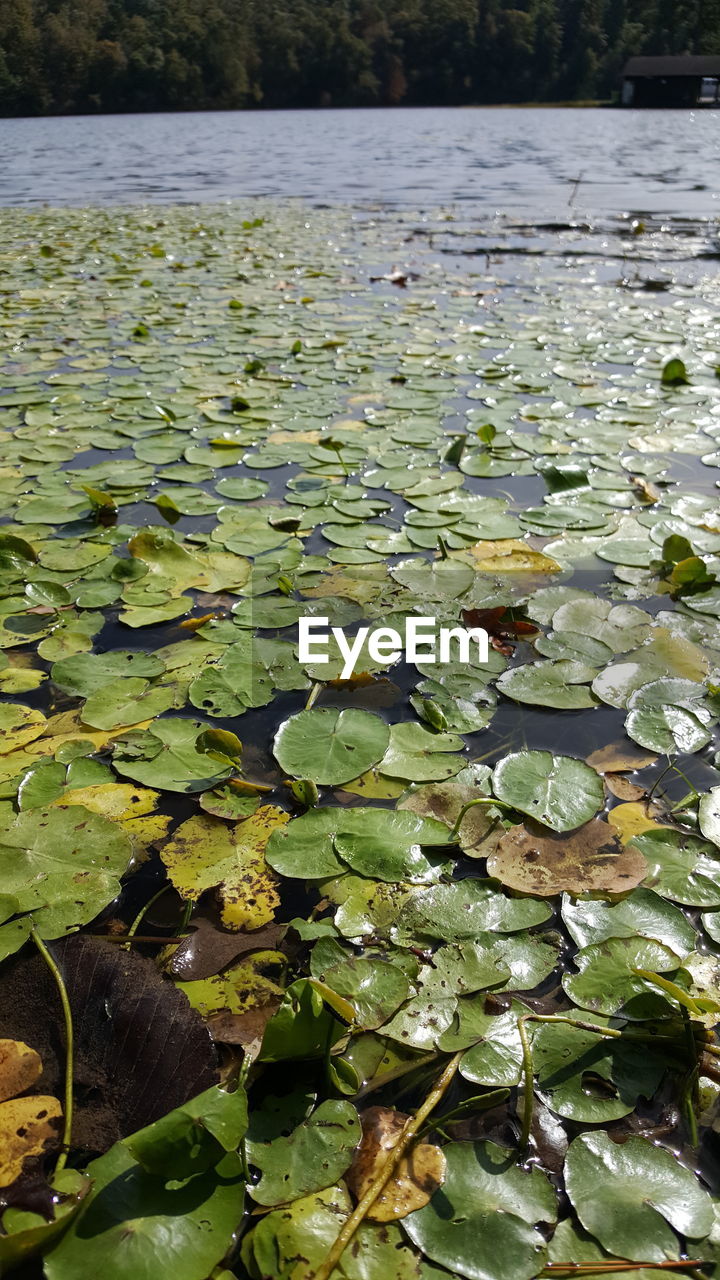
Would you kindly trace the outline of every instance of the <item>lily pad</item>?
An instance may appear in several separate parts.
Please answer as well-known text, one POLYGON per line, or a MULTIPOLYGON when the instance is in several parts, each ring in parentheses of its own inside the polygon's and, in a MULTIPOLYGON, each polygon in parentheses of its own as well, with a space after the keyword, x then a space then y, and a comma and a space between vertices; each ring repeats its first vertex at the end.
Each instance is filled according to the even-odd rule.
POLYGON ((389 745, 378 765, 379 772, 388 776, 413 781, 443 780, 459 772, 466 762, 463 758, 455 754, 463 749, 463 740, 456 735, 447 733, 435 733, 414 722, 404 722, 392 726, 389 732, 389 745))
POLYGON ((505 1280, 510 1277, 529 1280, 542 1269, 545 1256, 545 1242, 537 1227, 542 1223, 554 1221, 557 1213, 555 1197, 549 1182, 538 1169, 526 1173, 517 1167, 513 1153, 490 1142, 474 1143, 451 1143, 445 1150, 447 1170, 444 1184, 427 1206, 406 1218, 403 1223, 407 1235, 429 1257, 455 1274, 474 1280, 505 1280))
POLYGON ((571 1144, 566 1158, 565 1175, 568 1194, 583 1225, 610 1251, 624 1258, 660 1263, 680 1256, 681 1248, 675 1230, 683 1236, 699 1238, 710 1232, 713 1220, 710 1198, 693 1176, 671 1153, 642 1138, 632 1137, 620 1146, 603 1133, 582 1134, 571 1144))
POLYGON ((548 835, 540 827, 514 826, 502 836, 495 850, 488 859, 488 872, 504 884, 520 892, 548 897, 564 891, 572 893, 623 893, 635 887, 644 879, 647 868, 644 858, 632 845, 623 847, 612 827, 597 818, 568 834, 548 835))
POLYGON ((275 736, 274 753, 281 767, 292 776, 311 780, 320 785, 336 786, 353 779, 379 762, 388 744, 389 730, 382 720, 368 712, 357 710, 312 709, 301 712, 285 721, 275 736))
POLYGON ((361 1129, 356 1109, 349 1102, 330 1100, 323 1103, 288 1136, 277 1136, 271 1141, 254 1141, 252 1128, 246 1147, 248 1160, 261 1171, 260 1181, 252 1185, 251 1194, 256 1203, 266 1206, 286 1203, 333 1185, 347 1169, 361 1137, 361 1129))
POLYGON ((562 832, 574 829, 591 819, 602 805, 604 796, 602 783, 596 772, 583 762, 567 756, 557 756, 547 751, 521 751, 507 756, 496 766, 493 776, 493 789, 499 799, 556 831, 562 832))

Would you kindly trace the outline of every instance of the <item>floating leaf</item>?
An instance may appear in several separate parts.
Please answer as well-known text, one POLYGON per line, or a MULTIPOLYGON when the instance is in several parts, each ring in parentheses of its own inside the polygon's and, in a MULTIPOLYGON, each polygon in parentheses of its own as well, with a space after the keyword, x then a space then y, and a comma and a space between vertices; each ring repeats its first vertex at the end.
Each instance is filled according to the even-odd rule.
POLYGON ((720 786, 712 789, 700 798, 698 810, 698 818, 700 829, 703 835, 720 848, 720 786))
POLYGON ((336 786, 349 781, 379 762, 388 744, 389 732, 383 721, 370 713, 358 710, 313 709, 301 712, 285 721, 275 736, 274 752, 282 768, 292 776, 309 779, 320 785, 336 786))
POLYGON ((51 1250, 44 1263, 47 1280, 78 1280, 90 1270, 103 1273, 110 1280, 124 1280, 129 1275, 151 1275, 170 1265, 180 1280, 204 1280, 227 1251, 237 1222, 239 1198, 242 1194, 242 1171, 238 1156, 228 1153, 216 1168, 175 1185, 143 1170, 124 1143, 119 1143, 86 1169, 93 1188, 60 1242, 51 1250))
POLYGON ((711 845, 689 834, 670 829, 654 829, 633 837, 632 842, 645 858, 648 867, 644 884, 664 896, 686 905, 713 907, 720 905, 720 867, 711 845))
POLYGON ((333 938, 321 938, 313 949, 311 960, 311 972, 314 977, 350 1002, 354 1010, 354 1021, 357 1027, 370 1029, 381 1026, 395 1011, 409 995, 409 984, 405 973, 386 955, 367 953, 358 957, 343 947, 333 938))
POLYGON ((45 716, 38 710, 20 705, 4 703, 0 706, 0 754, 5 755, 28 744, 41 736, 46 729, 47 724, 45 716))
POLYGON ((0 1188, 7 1188, 22 1174, 25 1160, 40 1155, 49 1147, 57 1147, 59 1139, 62 1117, 62 1106, 56 1098, 43 1095, 34 1095, 0 1102, 0 1188))
POLYGON ((517 702, 563 709, 576 710, 596 706, 596 701, 587 686, 596 674, 595 668, 578 662, 561 659, 557 661, 548 661, 521 665, 504 672, 497 681, 498 690, 517 702))
POLYGON ((42 1060, 36 1051, 23 1042, 0 1038, 0 1103, 13 1098, 29 1089, 37 1080, 42 1073, 42 1060))
POLYGON ((707 1234, 712 1226, 712 1211, 710 1197, 699 1185, 691 1172, 678 1162, 675 1156, 642 1138, 632 1137, 620 1146, 603 1133, 582 1134, 571 1144, 566 1160, 565 1175, 568 1194, 583 1225, 610 1251, 622 1257, 660 1263, 680 1256, 680 1243, 672 1228, 685 1236, 698 1238, 707 1234))
POLYGON ((380 772, 391 777, 414 781, 443 780, 459 772, 465 762, 459 755, 451 754, 463 750, 463 740, 454 734, 432 732, 416 722, 403 722, 390 727, 388 748, 377 766, 380 772))
POLYGON ((361 876, 393 882, 426 883, 439 879, 446 866, 422 851, 421 845, 441 845, 446 842, 447 831, 443 824, 405 811, 394 812, 381 809, 354 809, 337 818, 338 828, 334 837, 334 848, 339 857, 361 876))
POLYGON ((598 775, 583 762, 567 756, 557 756, 547 751, 522 751, 507 756, 496 766, 493 776, 493 789, 499 799, 557 831, 571 830, 590 820, 603 804, 603 787, 598 775))
POLYGON ((259 1182, 252 1185, 251 1194, 257 1203, 266 1206, 286 1203, 333 1185, 347 1169, 361 1137, 360 1123, 355 1108, 348 1102, 331 1100, 324 1102, 288 1136, 277 1136, 271 1141, 255 1141, 252 1128, 246 1147, 248 1160, 262 1172, 259 1182))
POLYGON ((469 1280, 498 1280, 511 1276, 529 1280, 542 1268, 545 1255, 544 1241, 537 1227, 540 1223, 554 1221, 557 1213, 555 1196, 549 1183, 540 1171, 524 1172, 517 1167, 513 1153, 490 1142, 482 1143, 453 1143, 445 1148, 447 1171, 444 1184, 427 1206, 404 1220, 404 1228, 411 1240, 434 1261, 469 1280))
POLYGON ((637 886, 644 878, 647 869, 644 859, 633 846, 623 847, 612 828, 606 822, 595 819, 569 834, 551 836, 537 828, 522 826, 513 827, 503 835, 495 851, 488 859, 488 873, 517 891, 548 897, 564 891, 572 893, 623 893, 637 886))
POLYGON ((194 815, 176 829, 171 840, 163 846, 161 855, 171 881, 185 900, 195 901, 209 888, 218 887, 222 906, 222 922, 229 929, 258 929, 271 921, 279 901, 275 878, 265 864, 264 851, 271 833, 290 820, 286 812, 272 806, 263 806, 245 820, 230 828, 220 819, 207 814, 194 815))
MULTIPOLYGON (((404 1218, 410 1213, 424 1206, 444 1181, 446 1165, 445 1156, 440 1148, 426 1142, 416 1142, 402 1158, 393 1174, 368 1211, 368 1221, 389 1222, 404 1218)), ((395 1146, 409 1117, 388 1107, 371 1107, 360 1114, 362 1129, 362 1140, 355 1154, 344 1181, 358 1202, 369 1188, 380 1163, 395 1146)))
POLYGON ((578 972, 563 977, 563 987, 572 1000, 583 1008, 608 1015, 619 1013, 632 1019, 650 1018, 664 1014, 663 1002, 653 995, 648 995, 646 983, 635 971, 640 968, 654 972, 672 973, 680 966, 680 959, 672 950, 653 940, 637 937, 621 937, 585 947, 578 951, 574 959, 578 972))
POLYGON ((112 762, 118 772, 139 782, 167 790, 191 793, 208 789, 229 776, 233 768, 218 764, 206 753, 198 748, 197 739, 206 727, 202 722, 179 718, 154 721, 152 731, 138 733, 117 739, 112 762))
POLYGON ((4 889, 16 899, 19 912, 35 911, 35 923, 41 936, 55 938, 87 922, 114 898, 119 890, 119 877, 126 869, 132 850, 129 837, 111 822, 81 806, 73 806, 63 809, 55 807, 8 815, 0 825, 0 864, 4 889))

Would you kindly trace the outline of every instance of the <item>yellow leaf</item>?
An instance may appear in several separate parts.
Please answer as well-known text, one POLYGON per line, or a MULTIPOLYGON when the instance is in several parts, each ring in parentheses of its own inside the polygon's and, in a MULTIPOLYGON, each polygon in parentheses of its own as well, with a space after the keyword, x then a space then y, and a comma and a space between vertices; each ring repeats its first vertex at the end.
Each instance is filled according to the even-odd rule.
POLYGON ((153 811, 156 807, 160 794, 153 790, 136 786, 129 783, 118 783, 112 782, 71 789, 52 802, 55 807, 67 807, 75 805, 82 805, 94 812, 115 821, 122 822, 128 819, 136 819, 153 811))
POLYGON ((0 709, 0 754, 7 755, 19 748, 25 747, 44 732, 46 727, 46 719, 42 712, 20 704, 4 703, 0 709))
POLYGON ((192 1006, 206 1018, 224 1012, 234 1015, 240 1015, 258 1008, 263 1008, 283 995, 283 989, 263 971, 277 966, 278 972, 286 960, 278 951, 257 952, 252 958, 223 973, 201 980, 176 982, 177 987, 186 995, 192 1006))
POLYGON ((644 802, 629 802, 618 805, 608 813, 608 822, 617 832, 622 843, 627 844, 636 836, 648 831, 668 826, 669 825, 658 821, 652 815, 661 812, 650 805, 650 810, 644 802))
POLYGON ((400 796, 407 786, 402 782, 379 775, 376 769, 371 769, 350 782, 343 784, 341 790, 368 799, 394 799, 400 796))
POLYGON ((42 1061, 38 1053, 26 1044, 20 1041, 0 1039, 0 1103, 13 1098, 30 1088, 42 1073, 42 1061))
POLYGON ((461 559, 469 559, 476 571, 492 573, 517 572, 549 574, 561 572, 560 567, 556 561, 538 551, 533 550, 527 543, 516 539, 503 539, 494 541, 480 541, 461 553, 455 553, 461 559))
POLYGON ((227 929, 258 929, 272 920, 279 901, 276 876, 265 864, 264 849, 272 832, 289 821, 289 813, 273 806, 262 806, 247 819, 230 827, 222 820, 207 814, 197 814, 181 824, 160 854, 173 884, 186 900, 195 901, 208 889, 218 887, 222 905, 222 920, 227 929))
POLYGON ((142 861, 147 853, 149 846, 158 844, 166 839, 172 819, 171 815, 153 813, 142 816, 134 817, 122 821, 121 825, 132 841, 134 857, 142 861))
POLYGON ((0 1103, 0 1187, 8 1187, 22 1174, 25 1159, 43 1154, 47 1143, 57 1141, 63 1111, 58 1100, 52 1096, 34 1095, 0 1103))
MULTIPOLYGON (((442 1149, 432 1144, 418 1141, 401 1159, 395 1171, 367 1213, 368 1220, 379 1222, 395 1221, 424 1206, 445 1180, 446 1162, 442 1149)), ((363 1136, 345 1179, 348 1187, 357 1201, 367 1192, 381 1164, 387 1159, 387 1155, 397 1144, 409 1117, 403 1113, 384 1107, 372 1107, 360 1114, 363 1136)))

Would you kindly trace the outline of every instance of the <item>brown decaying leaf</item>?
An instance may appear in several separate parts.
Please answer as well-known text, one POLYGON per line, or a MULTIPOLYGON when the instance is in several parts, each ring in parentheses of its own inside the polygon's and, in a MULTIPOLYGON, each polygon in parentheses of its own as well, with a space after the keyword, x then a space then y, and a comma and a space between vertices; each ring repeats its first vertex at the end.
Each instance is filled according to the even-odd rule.
POLYGON ((624 802, 638 801, 646 794, 647 789, 632 782, 620 774, 606 774, 605 779, 605 784, 609 792, 614 796, 624 802))
POLYGON ((207 978, 218 973, 237 957, 259 950, 276 950, 285 933, 288 926, 275 924, 251 932, 239 933, 226 933, 216 928, 209 920, 200 918, 192 923, 194 932, 177 946, 166 968, 170 976, 186 981, 193 981, 207 978))
POLYGON ((0 1103, 16 1097, 30 1088, 37 1080, 42 1072, 42 1060, 36 1051, 21 1041, 2 1039, 0 1043, 0 1103))
POLYGON ((629 740, 611 743, 591 753, 586 759, 587 764, 601 774, 632 771, 645 768, 657 761, 657 755, 634 745, 629 740))
MULTIPOLYGON (((446 1165, 445 1157, 441 1149, 433 1144, 417 1142, 401 1160, 395 1172, 366 1215, 369 1220, 379 1222, 395 1221, 424 1206, 444 1181, 446 1165)), ((393 1109, 379 1106, 370 1108, 360 1114, 363 1135, 345 1179, 351 1194, 359 1201, 368 1189, 378 1170, 379 1165, 398 1142, 408 1116, 393 1109)))
POLYGON ((516 641, 526 636, 535 636, 538 631, 537 625, 527 619, 515 618, 513 610, 507 606, 500 606, 495 608, 479 609, 462 609, 462 620, 466 626, 485 629, 493 649, 509 657, 514 651, 516 641))
POLYGON ((647 870, 644 858, 633 848, 624 849, 615 832, 605 821, 594 819, 575 831, 562 835, 550 834, 531 823, 515 826, 502 837, 496 852, 488 858, 488 873, 509 887, 525 893, 548 897, 563 892, 578 894, 587 892, 619 894, 635 888, 643 879, 647 870))
POLYGON ((50 1144, 57 1145, 62 1119, 62 1108, 57 1098, 44 1095, 34 1095, 0 1103, 0 1187, 9 1187, 22 1173, 24 1163, 28 1158, 41 1155, 50 1144))
MULTIPOLYGON (((186 998, 148 959, 112 944, 86 937, 74 937, 50 944, 68 990, 75 1033, 75 1109, 73 1137, 76 1147, 96 1153, 105 1150, 121 1137, 147 1125, 217 1082, 217 1055, 205 1023, 186 998)), ((60 1092, 64 1075, 64 1035, 62 1013, 55 984, 41 956, 20 954, 6 961, 0 979, 0 1034, 33 1043, 42 1058, 43 1072, 40 1083, 45 1093, 60 1092)))
POLYGON ((281 1003, 281 998, 277 997, 261 1007, 250 1009, 240 1014, 234 1014, 227 1011, 221 1012, 208 1020, 207 1027, 214 1041, 230 1045, 241 1045, 247 1058, 254 1060, 260 1052, 266 1025, 281 1003))

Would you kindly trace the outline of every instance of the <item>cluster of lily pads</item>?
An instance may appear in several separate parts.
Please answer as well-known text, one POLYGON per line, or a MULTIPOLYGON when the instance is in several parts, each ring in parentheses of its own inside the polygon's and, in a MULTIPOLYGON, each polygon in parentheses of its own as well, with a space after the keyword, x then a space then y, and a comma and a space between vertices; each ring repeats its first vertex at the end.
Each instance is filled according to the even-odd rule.
MULTIPOLYGON (((472 258, 451 267, 417 244, 413 278, 389 270, 413 226, 408 214, 372 220, 290 206, 243 218, 236 208, 0 213, 4 338, 0 408, 0 654, 0 959, 17 965, 37 947, 62 976, 63 939, 81 931, 128 965, 132 948, 154 958, 161 989, 181 991, 206 1031, 219 1083, 94 1158, 71 1138, 50 1183, 56 1203, 44 1217, 22 1194, 28 1161, 48 1160, 48 1131, 13 1095, 33 1088, 40 1066, 0 1087, 0 1136, 14 1143, 21 1112, 27 1139, 0 1168, 0 1270, 39 1254, 48 1280, 91 1274, 301 1280, 506 1280, 558 1274, 710 1275, 720 1260, 720 1222, 710 1183, 720 1072, 714 1029, 720 1007, 720 502, 720 333, 713 282, 655 293, 598 282, 580 260, 543 276, 472 258), (314 616, 347 631, 429 615, 445 626, 481 625, 491 638, 489 660, 381 664, 364 646, 349 680, 336 642, 326 663, 300 658, 297 621, 314 616), (149 890, 139 906, 133 888, 145 874, 149 890)), ((9 1013, 0 1033, 16 1042, 9 1013)))

